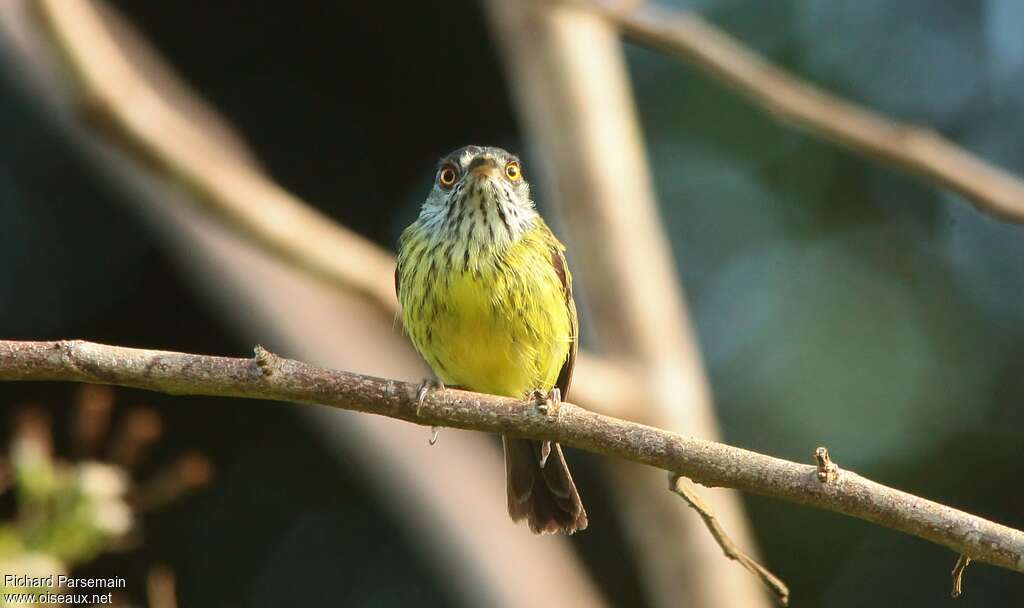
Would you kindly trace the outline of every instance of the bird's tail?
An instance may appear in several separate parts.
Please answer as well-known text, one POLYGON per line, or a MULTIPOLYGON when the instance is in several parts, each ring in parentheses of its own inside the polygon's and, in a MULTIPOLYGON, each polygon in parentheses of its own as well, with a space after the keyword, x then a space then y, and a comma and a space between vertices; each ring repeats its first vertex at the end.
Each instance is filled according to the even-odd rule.
POLYGON ((559 445, 552 443, 550 453, 542 467, 542 443, 528 440, 503 437, 509 514, 513 521, 527 519, 530 529, 536 534, 571 533, 587 528, 588 523, 587 516, 559 445))

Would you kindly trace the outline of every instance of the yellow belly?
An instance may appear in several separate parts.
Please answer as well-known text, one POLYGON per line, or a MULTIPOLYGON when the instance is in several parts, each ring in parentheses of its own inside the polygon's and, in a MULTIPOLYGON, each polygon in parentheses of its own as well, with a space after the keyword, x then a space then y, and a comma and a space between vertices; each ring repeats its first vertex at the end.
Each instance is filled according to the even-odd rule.
POLYGON ((534 389, 550 391, 567 359, 575 335, 563 285, 550 261, 550 248, 533 246, 528 239, 505 254, 505 264, 482 264, 465 271, 446 268, 427 278, 420 275, 414 280, 402 281, 403 321, 415 345, 442 383, 502 396, 523 397, 534 389), (431 282, 429 289, 420 289, 421 277, 431 282))
POLYGON ((553 386, 569 352, 570 329, 563 294, 537 288, 524 298, 519 307, 493 303, 484 282, 469 274, 453 278, 447 297, 452 304, 450 312, 440 316, 431 333, 433 339, 426 349, 427 359, 443 382, 486 393, 520 397, 534 389, 548 390, 553 386))

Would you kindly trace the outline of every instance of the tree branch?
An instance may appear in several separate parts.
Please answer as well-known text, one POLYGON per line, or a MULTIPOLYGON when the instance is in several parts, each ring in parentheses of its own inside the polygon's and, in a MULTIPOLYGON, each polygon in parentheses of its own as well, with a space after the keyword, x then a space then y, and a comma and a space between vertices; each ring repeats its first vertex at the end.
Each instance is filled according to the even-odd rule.
POLYGON ((394 418, 429 426, 445 426, 558 442, 595 453, 648 465, 684 476, 704 485, 728 487, 841 513, 934 542, 973 559, 1024 573, 1024 532, 874 482, 838 467, 833 481, 822 483, 817 467, 795 463, 719 443, 681 436, 667 431, 594 413, 566 402, 545 416, 530 402, 451 389, 429 393, 421 408, 416 405, 417 384, 409 383, 320 368, 274 355, 258 346, 255 358, 241 359, 109 346, 82 341, 32 342, 0 341, 0 381, 71 381, 118 385, 166 393, 251 398, 318 404, 394 418))
POLYGON ((586 0, 584 4, 600 12, 621 29, 624 35, 639 44, 678 58, 714 77, 772 115, 859 154, 878 160, 958 193, 980 210, 1016 223, 1024 222, 1024 180, 977 157, 931 130, 900 123, 827 92, 770 63, 724 32, 695 14, 669 10, 648 4, 638 9, 616 7, 615 2, 607 0, 586 0))

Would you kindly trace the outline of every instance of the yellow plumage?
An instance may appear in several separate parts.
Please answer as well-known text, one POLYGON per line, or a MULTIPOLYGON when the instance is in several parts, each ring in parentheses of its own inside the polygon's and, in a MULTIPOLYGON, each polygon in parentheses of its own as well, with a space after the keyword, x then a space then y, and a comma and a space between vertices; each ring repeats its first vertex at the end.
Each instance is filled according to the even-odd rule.
POLYGON ((534 226, 514 243, 499 247, 482 247, 467 261, 448 258, 443 247, 430 247, 422 228, 415 224, 403 235, 398 279, 404 324, 414 344, 443 383, 491 394, 522 398, 536 388, 546 392, 554 387, 575 338, 575 320, 571 318, 565 289, 552 261, 553 254, 560 257, 564 248, 538 216, 534 226))
MULTIPOLYGON (((557 387, 564 397, 569 387, 576 352, 577 321, 564 249, 534 209, 528 185, 521 177, 518 159, 501 149, 470 146, 455 151, 442 161, 434 185, 417 219, 402 235, 395 278, 405 330, 440 382, 474 391, 523 399, 535 389, 547 393, 557 387)), ((559 445, 504 437, 509 514, 515 522, 525 518, 536 533, 573 532, 587 527, 587 517, 559 445)))

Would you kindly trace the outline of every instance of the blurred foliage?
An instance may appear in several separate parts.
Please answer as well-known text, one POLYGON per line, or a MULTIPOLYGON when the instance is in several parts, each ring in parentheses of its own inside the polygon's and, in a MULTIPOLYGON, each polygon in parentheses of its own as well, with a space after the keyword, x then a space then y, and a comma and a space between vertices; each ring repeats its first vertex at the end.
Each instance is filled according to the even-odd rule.
MULTIPOLYGON (((137 555, 143 540, 141 520, 153 510, 164 507, 209 482, 213 470, 205 457, 193 452, 177 459, 174 465, 143 469, 148 475, 135 475, 161 435, 161 420, 151 409, 137 406, 122 412, 112 433, 110 428, 115 397, 110 387, 84 385, 66 414, 67 432, 53 429, 51 415, 39 405, 17 405, 8 413, 4 426, 11 430, 5 458, 0 458, 0 574, 43 579, 49 584, 24 587, 4 587, 7 581, 0 579, 0 592, 63 593, 56 576, 96 572, 107 578, 124 577, 123 572, 111 571, 103 558, 110 554, 137 555)), ((161 606, 176 606, 172 590, 161 592, 161 606)), ((119 606, 126 600, 119 589, 113 592, 119 606)))
MULTIPOLYGON (((43 413, 35 409, 25 409, 20 414, 9 448, 9 462, 0 471, 0 498, 8 491, 13 494, 14 511, 9 521, 0 521, 0 573, 54 580, 57 575, 66 575, 75 567, 93 560, 103 552, 125 541, 133 526, 134 515, 125 498, 128 487, 127 474, 119 466, 93 461, 59 462, 52 455, 52 440, 43 413)), ((0 592, 60 593, 57 587, 30 588, 6 585, 6 581, 0 579, 0 592)))
MULTIPOLYGON (((878 480, 1024 528, 1024 378, 1024 236, 1021 229, 978 213, 958 198, 779 124, 701 73, 643 49, 626 47, 665 220, 697 325, 727 440, 737 445, 809 463, 814 447, 827 444, 837 462, 878 480)), ((519 137, 500 69, 476 3, 276 3, 269 0, 212 3, 199 15, 183 4, 115 1, 187 78, 240 128, 273 176, 347 225, 390 247, 419 204, 437 156, 464 143, 493 143, 528 152, 519 137)), ((354 605, 444 605, 452 598, 365 490, 358 474, 309 437, 288 411, 271 403, 232 408, 217 399, 152 399, 181 436, 207 449, 222 471, 210 495, 155 519, 151 544, 174 559, 185 606, 278 605, 286 598, 317 604, 324 592, 301 581, 327 580, 354 605), (222 581, 234 581, 229 598, 222 581)), ((0 256, 0 336, 25 338, 76 337, 204 352, 244 352, 200 304, 133 219, 24 97, 0 89, 0 256)), ((1024 9, 1018 0, 866 2, 695 0, 674 5, 695 9, 763 54, 805 78, 899 119, 926 125, 1008 169, 1024 174, 1024 9)), ((792 585, 795 606, 934 605, 947 601, 955 556, 931 544, 839 516, 752 497, 747 504, 768 565, 792 585)), ((611 521, 576 541, 616 605, 639 604, 638 590, 616 567, 622 545, 606 538, 611 521)), ((1024 582, 1019 575, 976 564, 967 569, 962 607, 1024 604, 1024 582)), ((0 404, 41 389, 1 387, 0 404)))
POLYGON ((113 466, 94 462, 84 462, 59 467, 45 452, 20 440, 12 458, 15 482, 14 487, 18 502, 17 523, 0 526, 0 560, 6 563, 23 555, 43 554, 53 557, 57 563, 69 567, 93 559, 113 542, 123 537, 131 528, 132 514, 124 499, 126 484, 123 472, 113 466))
MULTIPOLYGON (((104 464, 89 462, 60 467, 32 438, 24 437, 17 440, 12 450, 13 488, 17 498, 17 511, 12 522, 0 522, 0 573, 45 578, 52 575, 67 574, 71 567, 93 559, 111 545, 124 538, 132 523, 131 511, 123 499, 125 487, 124 479, 118 469, 104 464)), ((37 589, 6 586, 0 579, 0 592, 41 591, 37 589)))

